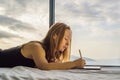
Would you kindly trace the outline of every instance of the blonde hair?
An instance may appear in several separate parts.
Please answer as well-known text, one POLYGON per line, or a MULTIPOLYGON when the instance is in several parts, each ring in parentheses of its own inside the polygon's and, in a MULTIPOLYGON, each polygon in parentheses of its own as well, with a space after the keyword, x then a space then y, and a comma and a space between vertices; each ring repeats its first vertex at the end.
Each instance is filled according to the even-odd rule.
MULTIPOLYGON (((61 55, 59 52, 57 54, 54 50, 56 49, 54 48, 58 48, 62 39, 63 39, 64 34, 66 29, 67 29, 71 30, 69 26, 63 23, 58 22, 54 24, 50 27, 50 28, 46 36, 43 40, 43 42, 42 42, 46 52, 46 57, 49 63, 50 62, 55 62, 56 57, 58 59, 59 59, 61 55), (53 39, 53 36, 56 34, 58 36, 58 40, 57 40, 55 45, 55 43, 53 39)), ((70 54, 70 48, 71 44, 70 46, 71 42, 70 40, 70 44, 68 45, 70 45, 68 50, 67 48, 63 53, 63 57, 64 61, 65 61, 69 60, 70 54)))

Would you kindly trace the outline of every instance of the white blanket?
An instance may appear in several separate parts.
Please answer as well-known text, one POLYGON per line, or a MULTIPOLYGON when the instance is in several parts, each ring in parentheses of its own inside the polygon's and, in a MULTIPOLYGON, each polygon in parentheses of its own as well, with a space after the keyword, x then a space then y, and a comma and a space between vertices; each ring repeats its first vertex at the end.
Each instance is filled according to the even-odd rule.
POLYGON ((48 70, 50 71, 42 70, 34 68, 19 66, 12 68, 0 68, 0 80, 120 80, 120 69, 119 67, 114 69, 115 68, 111 69, 113 68, 103 68, 100 70, 84 70, 78 69, 62 70, 48 70))

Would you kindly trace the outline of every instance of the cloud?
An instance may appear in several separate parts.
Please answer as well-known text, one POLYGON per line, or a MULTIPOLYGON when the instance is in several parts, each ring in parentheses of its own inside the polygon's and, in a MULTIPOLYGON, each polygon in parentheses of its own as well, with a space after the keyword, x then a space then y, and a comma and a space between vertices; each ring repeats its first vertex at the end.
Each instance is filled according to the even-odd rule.
POLYGON ((0 15, 0 24, 3 25, 10 25, 14 23, 12 22, 18 23, 19 21, 12 18, 6 16, 0 15))
POLYGON ((14 37, 19 38, 19 36, 8 32, 2 31, 0 29, 0 39, 3 38, 13 38, 14 37))
POLYGON ((16 38, 14 39, 18 40, 18 44, 20 42, 25 42, 31 40, 41 39, 41 37, 46 33, 46 29, 47 31, 49 26, 48 22, 49 18, 48 20, 49 13, 48 15, 49 10, 48 10, 49 8, 49 4, 48 6, 49 1, 47 0, 42 1, 44 0, 9 0, 9 3, 8 0, 0 0, 0 24, 1 38, 0 40, 4 38, 5 38, 4 41, 9 43, 15 41, 12 39, 16 38), (22 41, 20 38, 18 37, 22 37, 22 41), (9 38, 13 38, 11 39, 9 41, 9 38))
POLYGON ((2 15, 6 14, 4 15, 8 15, 12 17, 16 17, 27 12, 31 11, 36 13, 36 11, 45 12, 47 11, 48 7, 49 6, 45 3, 49 3, 48 2, 47 0, 42 1, 44 0, 9 0, 9 3, 8 0, 0 0, 0 6, 3 10, 4 8, 4 14, 2 15), (40 8, 43 7, 45 8, 40 8), (47 10, 44 10, 45 9, 47 10))
POLYGON ((56 7, 57 8, 56 10, 57 18, 55 18, 59 21, 62 21, 68 23, 72 27, 74 34, 75 35, 79 33, 84 34, 84 36, 82 38, 86 36, 90 38, 100 38, 107 39, 105 40, 111 39, 111 40, 115 38, 115 39, 119 39, 116 37, 120 37, 119 31, 120 29, 120 13, 120 9, 119 4, 120 6, 120 2, 119 0, 113 1, 115 0, 79 0, 71 1, 67 0, 61 3, 61 1, 55 1, 57 2, 56 7))
POLYGON ((2 38, 6 38, 6 40, 10 38, 23 38, 24 40, 23 41, 27 39, 31 39, 30 40, 34 38, 34 39, 42 36, 42 32, 41 34, 40 30, 39 30, 35 27, 31 25, 33 24, 27 24, 29 23, 22 22, 11 17, 4 16, 0 15, 0 29, 1 27, 0 34, 0 40, 2 38))
MULTIPOLYGON (((87 0, 87 1, 82 0, 78 0, 72 1, 67 0, 61 3, 60 1, 56 1, 57 3, 56 5, 57 9, 56 9, 57 11, 56 12, 59 20, 60 17, 63 17, 64 19, 64 16, 69 18, 69 19, 73 18, 73 20, 76 19, 75 21, 79 20, 78 21, 84 20, 89 23, 98 21, 102 20, 100 21, 105 21, 107 23, 111 23, 111 22, 113 23, 120 22, 120 13, 119 9, 120 11, 119 4, 120 6, 120 1, 118 0, 117 1, 111 0, 91 0, 93 1, 89 0, 91 1, 87 0), (114 1, 114 5, 113 3, 114 1), (65 13, 67 14, 64 14, 65 13)), ((71 23, 71 20, 70 21, 71 23)))
POLYGON ((27 23, 22 22, 11 17, 4 16, 0 15, 0 25, 6 27, 7 27, 12 30, 15 31, 17 30, 18 31, 22 30, 20 31, 27 31, 25 30, 29 31, 27 30, 32 31, 36 30, 34 27, 27 23))

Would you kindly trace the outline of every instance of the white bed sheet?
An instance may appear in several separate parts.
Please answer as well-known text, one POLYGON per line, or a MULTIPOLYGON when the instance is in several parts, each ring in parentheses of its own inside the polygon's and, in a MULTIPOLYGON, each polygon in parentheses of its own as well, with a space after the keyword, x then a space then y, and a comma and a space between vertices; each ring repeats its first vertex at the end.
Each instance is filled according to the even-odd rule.
POLYGON ((103 68, 100 70, 84 70, 78 69, 62 70, 49 70, 49 71, 37 69, 38 68, 33 68, 21 66, 16 66, 18 67, 8 68, 0 68, 0 80, 120 80, 120 70, 119 66, 118 68, 103 68))

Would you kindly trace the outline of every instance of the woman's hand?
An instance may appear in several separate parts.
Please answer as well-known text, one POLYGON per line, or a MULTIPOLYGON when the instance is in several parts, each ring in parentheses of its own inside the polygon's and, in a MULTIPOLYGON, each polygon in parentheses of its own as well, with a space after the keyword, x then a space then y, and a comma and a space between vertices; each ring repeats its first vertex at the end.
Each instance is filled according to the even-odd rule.
POLYGON ((84 67, 86 63, 84 59, 80 58, 81 59, 78 59, 72 62, 76 63, 75 64, 75 68, 83 68, 84 67))

